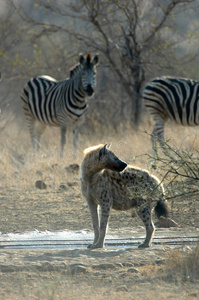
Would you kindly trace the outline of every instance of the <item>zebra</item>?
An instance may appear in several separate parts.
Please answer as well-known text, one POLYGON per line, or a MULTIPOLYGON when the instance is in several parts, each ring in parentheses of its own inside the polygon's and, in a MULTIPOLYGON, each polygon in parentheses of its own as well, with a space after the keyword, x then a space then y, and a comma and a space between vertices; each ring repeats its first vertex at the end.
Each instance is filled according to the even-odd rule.
POLYGON ((79 63, 70 69, 70 78, 60 81, 48 76, 41 76, 33 78, 29 81, 27 83, 23 90, 21 97, 23 110, 27 120, 28 128, 30 132, 32 144, 35 151, 40 148, 40 138, 46 126, 55 126, 60 127, 61 133, 61 147, 60 156, 63 157, 63 152, 66 141, 66 135, 67 127, 72 126, 73 128, 73 144, 75 157, 77 154, 78 129, 84 120, 85 114, 88 108, 87 97, 93 96, 96 83, 96 67, 99 62, 99 57, 97 54, 91 61, 91 55, 89 52, 86 57, 80 54, 79 59, 79 63))
POLYGON ((165 122, 169 119, 173 121, 177 124, 185 126, 195 126, 199 125, 199 82, 195 81, 191 79, 181 78, 163 77, 154 79, 146 85, 143 91, 143 97, 144 103, 148 111, 152 116, 155 122, 154 128, 151 137, 152 147, 154 156, 158 155, 157 154, 157 147, 156 142, 158 141, 163 149, 167 152, 165 148, 164 128, 165 122))

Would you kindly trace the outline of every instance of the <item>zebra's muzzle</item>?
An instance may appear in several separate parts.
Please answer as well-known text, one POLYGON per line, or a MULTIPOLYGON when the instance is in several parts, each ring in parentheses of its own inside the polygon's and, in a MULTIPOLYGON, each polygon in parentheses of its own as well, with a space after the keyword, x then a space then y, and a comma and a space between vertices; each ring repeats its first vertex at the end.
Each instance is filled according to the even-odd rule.
POLYGON ((90 84, 88 85, 87 86, 86 92, 88 96, 92 96, 94 92, 94 91, 91 85, 90 84))

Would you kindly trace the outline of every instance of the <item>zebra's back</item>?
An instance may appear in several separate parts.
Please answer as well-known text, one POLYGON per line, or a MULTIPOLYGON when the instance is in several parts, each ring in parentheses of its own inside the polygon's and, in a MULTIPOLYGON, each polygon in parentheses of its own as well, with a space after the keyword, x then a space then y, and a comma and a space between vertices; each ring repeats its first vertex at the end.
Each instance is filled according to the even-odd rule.
POLYGON ((24 88, 21 98, 23 102, 23 108, 26 116, 33 118, 38 121, 45 124, 52 126, 59 126, 59 122, 57 118, 57 104, 59 97, 60 91, 59 87, 62 83, 49 76, 39 76, 41 77, 36 77, 27 82, 26 86, 24 88))
POLYGON ((143 92, 143 97, 145 105, 150 113, 154 119, 161 118, 164 122, 168 119, 174 120, 178 124, 189 126, 194 126, 199 125, 199 82, 189 79, 179 78, 165 77, 154 79, 154 80, 147 84, 143 92))

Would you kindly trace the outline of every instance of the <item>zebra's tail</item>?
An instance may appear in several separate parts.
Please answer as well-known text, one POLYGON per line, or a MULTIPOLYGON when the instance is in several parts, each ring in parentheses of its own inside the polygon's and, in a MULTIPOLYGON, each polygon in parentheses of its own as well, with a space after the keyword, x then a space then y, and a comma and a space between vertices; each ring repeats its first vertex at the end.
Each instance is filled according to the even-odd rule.
POLYGON ((24 113, 26 116, 30 116, 31 114, 30 115, 29 100, 29 88, 27 83, 22 91, 21 96, 22 103, 22 107, 24 111, 24 113))
POLYGON ((26 86, 22 91, 21 96, 21 100, 25 103, 27 104, 28 102, 28 92, 26 90, 26 86))
POLYGON ((160 219, 162 217, 164 218, 168 218, 169 212, 169 208, 167 202, 163 200, 159 200, 156 205, 155 208, 155 213, 158 219, 160 219))

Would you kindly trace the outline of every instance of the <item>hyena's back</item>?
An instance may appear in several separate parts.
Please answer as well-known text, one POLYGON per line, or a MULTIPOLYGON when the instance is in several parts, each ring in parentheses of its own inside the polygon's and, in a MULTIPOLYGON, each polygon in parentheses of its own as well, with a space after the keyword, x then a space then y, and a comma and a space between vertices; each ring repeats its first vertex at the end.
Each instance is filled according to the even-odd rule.
POLYGON ((133 192, 133 197, 140 197, 146 199, 157 200, 162 200, 164 196, 164 190, 163 186, 160 181, 157 177, 149 173, 148 171, 137 168, 131 167, 133 166, 129 166, 121 173, 122 179, 123 177, 127 187, 131 197, 133 192))
POLYGON ((108 201, 112 198, 112 208, 118 210, 126 210, 137 206, 138 201, 143 200, 151 201, 155 201, 162 200, 164 196, 164 192, 163 187, 159 180, 154 176, 149 174, 147 171, 131 167, 133 166, 129 166, 122 172, 116 172, 108 170, 104 170, 101 174, 97 176, 97 184, 94 184, 92 193, 96 200, 97 198, 100 206, 104 201, 108 201), (109 194, 107 197, 107 193, 109 194))

